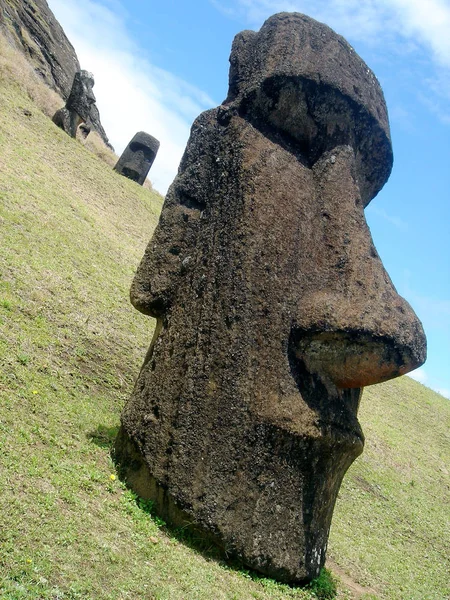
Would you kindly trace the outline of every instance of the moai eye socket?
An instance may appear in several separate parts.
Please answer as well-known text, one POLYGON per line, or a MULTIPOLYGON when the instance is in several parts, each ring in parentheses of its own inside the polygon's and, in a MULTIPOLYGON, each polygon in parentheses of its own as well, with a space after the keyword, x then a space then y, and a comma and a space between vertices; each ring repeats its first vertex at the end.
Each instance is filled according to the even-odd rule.
POLYGON ((266 79, 261 86, 244 97, 239 107, 239 114, 250 122, 266 136, 295 154, 303 164, 312 167, 322 155, 340 146, 347 145, 354 149, 357 168, 364 205, 372 199, 384 184, 389 174, 392 162, 392 154, 389 140, 375 118, 363 107, 328 84, 320 83, 297 76, 287 78, 280 75, 266 79), (381 157, 379 161, 372 160, 374 155, 381 157))
POLYGON ((297 13, 297 27, 292 28, 289 14, 285 12, 285 18, 280 18, 277 31, 266 25, 257 33, 246 31, 236 36, 230 60, 230 89, 224 106, 236 108, 242 116, 270 138, 294 153, 303 164, 311 166, 325 153, 345 144, 353 148, 363 205, 366 206, 381 189, 389 176, 393 161, 387 112, 382 91, 373 73, 342 37, 335 34, 325 25, 318 23, 315 32, 308 31, 307 18, 297 13))
POLYGON ((154 148, 150 147, 139 142, 131 142, 129 145, 130 150, 135 153, 139 152, 142 153, 144 160, 152 164, 156 156, 156 152, 155 152, 154 148))

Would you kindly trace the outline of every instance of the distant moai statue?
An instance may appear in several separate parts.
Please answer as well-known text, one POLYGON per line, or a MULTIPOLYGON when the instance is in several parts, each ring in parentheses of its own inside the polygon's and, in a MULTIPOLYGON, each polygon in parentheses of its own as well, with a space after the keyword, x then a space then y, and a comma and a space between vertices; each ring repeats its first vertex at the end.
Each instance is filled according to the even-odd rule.
POLYGON ((154 161, 160 145, 160 141, 143 131, 136 133, 121 155, 114 168, 119 173, 141 185, 143 185, 150 169, 154 161))
MULTIPOLYGON (((72 137, 75 138, 79 125, 88 121, 92 105, 96 102, 95 96, 93 91, 94 81, 93 75, 89 71, 81 70, 75 74, 71 91, 65 106, 57 111, 54 115, 52 119, 54 123, 72 137)), ((87 125, 89 131, 83 130, 83 136, 87 137, 90 129, 87 125)))
POLYGON ((153 500, 160 515, 174 524, 193 527, 198 535, 217 543, 227 555, 237 555, 247 566, 282 581, 304 582, 316 576, 323 565, 334 504, 345 472, 363 449, 364 437, 356 416, 363 386, 385 381, 417 368, 426 358, 426 339, 420 322, 407 302, 398 295, 377 254, 363 211, 388 179, 393 161, 386 105, 377 78, 344 39, 326 26, 298 13, 280 13, 267 20, 259 32, 245 31, 237 35, 232 46, 228 97, 220 107, 202 113, 194 123, 178 174, 167 193, 158 226, 139 266, 131 290, 131 301, 138 310, 157 319, 155 334, 130 399, 124 409, 114 452, 124 478, 139 495, 153 500))

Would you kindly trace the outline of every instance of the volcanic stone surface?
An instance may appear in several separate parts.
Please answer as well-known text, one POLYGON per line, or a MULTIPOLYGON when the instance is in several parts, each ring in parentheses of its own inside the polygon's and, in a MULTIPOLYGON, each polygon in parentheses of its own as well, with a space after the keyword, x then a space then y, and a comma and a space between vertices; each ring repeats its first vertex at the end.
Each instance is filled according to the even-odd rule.
MULTIPOLYGON (((80 66, 75 50, 45 0, 0 0, 0 30, 11 44, 23 53, 36 71, 46 84, 60 94, 65 101, 69 98, 75 73, 80 71, 80 66)), ((100 116, 97 106, 93 103, 87 122, 89 127, 96 131, 107 145, 112 148, 100 120, 100 116)))
POLYGON ((157 319, 156 332, 124 414, 114 451, 126 479, 139 495, 153 499, 160 515, 175 524, 190 525, 255 570, 284 581, 302 583, 316 576, 324 563, 330 523, 337 493, 347 468, 362 451, 364 438, 356 416, 362 387, 406 373, 424 363, 426 344, 422 326, 407 302, 398 295, 375 250, 362 210, 386 182, 393 162, 385 100, 375 76, 343 38, 324 25, 300 14, 281 13, 268 19, 259 32, 244 31, 236 37, 232 47, 229 95, 221 107, 202 113, 194 123, 179 172, 168 192, 156 231, 147 248, 132 285, 131 300, 137 309, 157 319))
POLYGON ((71 92, 65 106, 57 111, 52 118, 53 122, 65 131, 69 135, 75 139, 78 127, 81 123, 85 123, 89 118, 91 109, 95 102, 95 96, 93 91, 94 81, 93 75, 87 71, 82 70, 75 74, 71 92))
POLYGON ((114 168, 114 170, 138 183, 138 184, 143 185, 150 169, 156 157, 160 144, 158 140, 152 136, 144 132, 137 132, 122 154, 114 168))

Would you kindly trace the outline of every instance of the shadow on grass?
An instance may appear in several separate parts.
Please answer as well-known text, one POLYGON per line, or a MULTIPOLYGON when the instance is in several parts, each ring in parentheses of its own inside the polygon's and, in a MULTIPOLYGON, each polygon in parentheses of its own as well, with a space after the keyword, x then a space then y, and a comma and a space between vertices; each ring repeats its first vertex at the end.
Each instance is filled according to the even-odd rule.
POLYGON ((228 571, 234 571, 246 578, 258 583, 266 590, 281 593, 285 592, 291 594, 297 591, 300 598, 305 598, 303 592, 308 590, 311 594, 311 600, 335 600, 337 592, 336 581, 332 573, 325 568, 321 570, 319 577, 310 582, 306 582, 302 584, 282 583, 266 576, 245 566, 242 560, 226 551, 207 539, 197 530, 193 524, 180 527, 173 526, 159 517, 154 507, 154 502, 149 499, 145 499, 139 496, 121 479, 128 489, 129 497, 144 514, 153 521, 166 536, 181 543, 209 561, 213 561, 228 571))
POLYGON ((331 572, 327 568, 322 568, 319 577, 310 582, 299 584, 279 582, 245 566, 241 560, 235 556, 228 556, 225 551, 199 537, 199 534, 187 527, 175 528, 163 522, 162 528, 167 535, 177 540, 209 560, 218 563, 221 567, 231 571, 236 571, 242 576, 259 584, 267 591, 271 590, 280 593, 297 591, 300 598, 304 598, 302 591, 311 591, 311 600, 335 600, 337 596, 337 587, 336 580, 331 572))
POLYGON ((240 559, 208 540, 197 530, 193 524, 180 527, 174 526, 164 521, 157 513, 152 500, 140 497, 128 486, 126 481, 120 475, 120 469, 113 452, 113 447, 119 431, 119 425, 111 427, 103 425, 98 425, 97 429, 87 434, 87 438, 101 448, 110 451, 112 460, 118 469, 119 478, 126 486, 131 500, 149 518, 170 538, 176 540, 208 560, 215 562, 225 569, 237 572, 242 576, 260 584, 267 590, 282 591, 308 590, 312 592, 312 598, 319 600, 334 600, 336 596, 336 582, 332 574, 324 568, 317 579, 305 584, 291 584, 278 582, 246 567, 240 559))
POLYGON ((86 437, 91 441, 101 448, 111 450, 118 433, 119 429, 119 425, 111 427, 109 427, 102 425, 98 425, 97 429, 93 431, 88 433, 86 437))

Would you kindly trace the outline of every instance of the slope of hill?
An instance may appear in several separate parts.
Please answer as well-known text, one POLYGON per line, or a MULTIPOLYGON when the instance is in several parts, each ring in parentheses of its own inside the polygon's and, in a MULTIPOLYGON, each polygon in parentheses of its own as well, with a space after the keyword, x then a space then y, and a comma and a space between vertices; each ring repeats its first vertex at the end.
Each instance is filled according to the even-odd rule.
POLYGON ((66 100, 69 96, 75 72, 80 70, 80 65, 74 48, 66 36, 62 28, 49 8, 46 0, 0 0, 0 28, 7 41, 24 54, 45 83, 56 91, 66 100))
MULTIPOLYGON (((45 0, 0 0, 0 31, 5 40, 23 55, 39 76, 48 86, 57 92, 64 101, 68 99, 72 86, 75 73, 81 69, 75 50, 45 0)), ((106 145, 112 148, 100 120, 100 115, 97 107, 94 103, 87 123, 97 132, 106 145)), ((89 65, 82 67, 89 70, 89 65)))
MULTIPOLYGON (((0 73, 0 392, 0 598, 5 599, 185 599, 316 598, 311 591, 294 589, 231 567, 216 559, 213 550, 199 550, 194 541, 166 528, 151 512, 150 504, 137 500, 117 479, 108 453, 119 422, 119 416, 151 339, 153 322, 136 312, 128 302, 128 288, 135 269, 158 218, 162 198, 115 173, 106 164, 55 127, 20 88, 0 73)), ((447 580, 449 569, 449 431, 450 403, 407 377, 365 390, 360 417, 367 438, 366 451, 350 470, 340 494, 330 540, 330 563, 344 579, 339 596, 399 600, 444 600, 450 596, 447 580)))
POLYGON ((337 504, 330 539, 329 556, 361 583, 375 589, 377 598, 394 598, 400 600, 448 600, 450 596, 450 401, 406 376, 383 384, 365 388, 359 416, 366 439, 364 453, 350 469, 344 481, 337 504))

